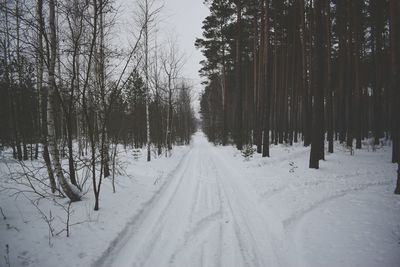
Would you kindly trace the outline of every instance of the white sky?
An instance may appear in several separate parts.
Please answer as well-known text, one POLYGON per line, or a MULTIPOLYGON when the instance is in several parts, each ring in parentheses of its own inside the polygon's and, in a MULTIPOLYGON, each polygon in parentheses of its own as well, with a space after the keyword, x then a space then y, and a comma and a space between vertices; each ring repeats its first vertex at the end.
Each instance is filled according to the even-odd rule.
MULTIPOLYGON (((191 79, 195 88, 196 98, 202 89, 201 81, 198 72, 201 67, 199 63, 203 58, 203 57, 200 51, 193 46, 196 38, 202 37, 202 23, 204 19, 209 13, 208 8, 203 4, 203 0, 165 0, 165 6, 163 12, 166 16, 165 20, 168 26, 170 32, 173 31, 177 35, 179 48, 183 51, 186 56, 186 63, 182 71, 184 77, 187 77, 191 79)), ((199 102, 193 103, 197 112, 199 108, 199 102)))
MULTIPOLYGON (((198 71, 201 67, 199 63, 203 58, 201 52, 194 47, 195 38, 202 37, 202 22, 209 13, 208 8, 203 4, 203 0, 157 0, 161 6, 163 2, 164 4, 163 8, 159 17, 159 37, 156 38, 161 42, 166 39, 171 35, 177 38, 178 47, 181 53, 185 55, 186 62, 184 67, 182 70, 182 76, 189 79, 191 83, 195 88, 195 97, 197 97, 202 88, 201 82, 198 71)), ((135 4, 136 0, 117 0, 117 4, 121 4, 121 15, 126 18, 125 21, 130 22, 121 27, 127 27, 132 21, 132 20, 128 18, 134 14, 135 4)), ((198 103, 194 103, 196 111, 198 110, 198 103)))
POLYGON ((198 72, 200 68, 199 61, 203 59, 201 52, 194 47, 195 38, 202 37, 202 22, 209 13, 207 7, 203 4, 203 0, 165 0, 165 6, 163 12, 166 16, 165 20, 168 25, 169 31, 173 30, 177 36, 179 48, 183 50, 186 55, 187 61, 184 72, 189 77, 199 81, 198 72))

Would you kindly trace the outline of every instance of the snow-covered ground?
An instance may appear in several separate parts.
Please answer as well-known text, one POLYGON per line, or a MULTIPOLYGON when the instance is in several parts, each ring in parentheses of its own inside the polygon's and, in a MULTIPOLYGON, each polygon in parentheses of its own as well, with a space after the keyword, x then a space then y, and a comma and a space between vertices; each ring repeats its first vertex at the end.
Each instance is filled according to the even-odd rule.
MULTIPOLYGON (((200 131, 193 138, 191 146, 175 148, 171 158, 161 158, 148 163, 142 158, 136 161, 128 154, 123 158, 126 163, 128 176, 118 176, 117 194, 112 193, 110 180, 105 181, 102 194, 100 212, 92 212, 93 202, 90 192, 83 201, 73 204, 72 222, 89 221, 72 226, 69 239, 63 233, 48 240, 49 231, 39 212, 23 197, 11 198, 3 191, 0 196, 0 205, 8 219, 0 219, 0 256, 8 256, 12 266, 224 266, 399 266, 400 258, 400 197, 393 194, 395 182, 395 165, 390 163, 390 147, 382 147, 376 151, 356 150, 354 156, 337 144, 335 154, 326 154, 326 161, 321 162, 319 171, 308 169, 309 149, 298 144, 292 147, 281 145, 271 147, 271 158, 261 158, 258 154, 247 162, 234 147, 216 147, 209 143, 200 131), (6 254, 6 244, 10 246, 6 254)), ((57 211, 57 205, 42 201, 38 205, 47 214, 57 211)), ((63 212, 58 211, 53 222, 55 228, 62 229, 63 212)), ((3 175, 3 186, 7 180, 3 175)), ((5 262, 1 258, 0 267, 5 262)), ((6 172, 3 164, 1 171, 6 172)))
MULTIPOLYGON (((98 212, 93 211, 94 201, 91 185, 86 186, 90 191, 84 196, 82 201, 71 204, 71 224, 77 224, 70 227, 70 237, 66 237, 65 230, 57 236, 56 234, 64 229, 67 214, 59 205, 48 200, 39 200, 38 205, 46 217, 50 218, 50 211, 53 218, 51 225, 54 230, 54 237, 50 237, 49 228, 42 215, 24 195, 32 199, 38 198, 34 194, 28 193, 22 195, 10 197, 14 190, 0 191, 0 205, 7 219, 5 221, 0 215, 0 267, 6 266, 4 256, 9 258, 11 267, 22 266, 54 267, 89 266, 107 250, 115 239, 125 234, 124 229, 140 216, 152 200, 172 177, 168 176, 191 148, 190 147, 175 147, 170 158, 161 157, 146 163, 146 152, 139 153, 130 150, 126 153, 121 151, 121 160, 120 165, 124 166, 124 175, 116 177, 116 193, 113 195, 111 180, 107 179, 103 181, 100 198, 100 208, 98 212), (7 243, 9 248, 7 254, 6 247, 7 243)), ((3 158, 0 162, 0 188, 14 188, 14 183, 9 180, 8 169, 3 162, 7 162, 12 168, 12 162, 3 158)), ((55 199, 66 207, 67 200, 55 199)))

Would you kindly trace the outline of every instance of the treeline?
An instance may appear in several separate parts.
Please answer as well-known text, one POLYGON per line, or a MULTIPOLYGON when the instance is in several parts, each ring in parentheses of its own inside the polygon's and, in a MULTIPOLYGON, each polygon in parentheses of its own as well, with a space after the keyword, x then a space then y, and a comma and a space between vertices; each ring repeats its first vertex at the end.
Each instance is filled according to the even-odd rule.
POLYGON ((20 161, 43 158, 46 165, 51 191, 60 193, 75 201, 80 200, 82 187, 79 177, 85 167, 90 174, 96 201, 95 210, 99 209, 99 197, 102 180, 113 172, 111 162, 117 152, 110 149, 118 144, 138 148, 147 147, 147 161, 154 155, 169 154, 174 144, 188 144, 196 126, 195 119, 191 104, 191 87, 181 75, 180 71, 183 66, 182 56, 174 43, 166 41, 162 48, 157 45, 155 32, 158 13, 161 9, 155 0, 142 0, 137 2, 131 33, 135 32, 127 45, 120 42, 121 37, 113 34, 120 29, 116 20, 118 15, 114 0, 90 0, 86 1, 70 0, 63 1, 51 0, 1 0, 0 8, 0 148, 12 148, 14 158, 20 161), (63 159, 68 163, 68 167, 63 166, 63 159))
POLYGON ((375 144, 379 144, 381 138, 391 139, 393 143, 393 163, 399 162, 399 128, 400 85, 399 81, 400 23, 400 6, 397 0, 283 0, 205 0, 211 13, 203 22, 203 37, 196 40, 196 46, 201 49, 206 58, 201 73, 206 79, 206 87, 201 99, 201 110, 204 130, 211 142, 224 144, 233 143, 241 150, 245 144, 256 145, 258 153, 269 157, 269 144, 303 142, 305 146, 311 145, 310 168, 319 168, 319 160, 324 159, 326 141, 330 153, 334 152, 333 141, 338 140, 352 149, 354 139, 356 148, 361 148, 363 139, 372 138, 375 144))

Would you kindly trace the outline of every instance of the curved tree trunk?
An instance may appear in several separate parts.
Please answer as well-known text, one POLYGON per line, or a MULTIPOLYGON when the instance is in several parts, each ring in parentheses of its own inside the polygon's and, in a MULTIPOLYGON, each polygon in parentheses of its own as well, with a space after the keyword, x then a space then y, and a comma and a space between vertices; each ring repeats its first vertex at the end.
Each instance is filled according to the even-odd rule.
POLYGON ((43 148, 43 157, 46 165, 47 171, 49 177, 50 185, 52 193, 56 193, 56 184, 51 164, 48 146, 48 132, 45 126, 47 123, 46 113, 44 108, 48 107, 47 106, 47 92, 44 91, 43 86, 43 68, 44 64, 43 60, 44 58, 43 43, 44 21, 43 23, 43 0, 38 0, 37 3, 36 11, 38 27, 38 35, 37 66, 37 88, 39 95, 38 99, 39 101, 39 122, 41 137, 43 148))
POLYGON ((51 51, 50 55, 49 74, 48 78, 49 80, 49 99, 47 112, 48 118, 48 132, 50 153, 52 158, 54 170, 56 174, 58 182, 66 196, 72 201, 80 201, 80 195, 78 190, 74 190, 74 186, 68 183, 64 175, 62 168, 60 159, 59 154, 55 132, 55 123, 56 117, 55 110, 56 106, 55 102, 56 96, 55 68, 56 60, 56 38, 55 15, 55 0, 49 0, 49 12, 50 40, 50 45, 51 51))

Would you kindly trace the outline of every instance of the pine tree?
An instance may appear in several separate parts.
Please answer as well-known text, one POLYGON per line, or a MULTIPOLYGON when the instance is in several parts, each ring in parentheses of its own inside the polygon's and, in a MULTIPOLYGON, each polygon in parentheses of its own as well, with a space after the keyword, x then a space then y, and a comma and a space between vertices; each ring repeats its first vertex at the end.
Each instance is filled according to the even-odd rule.
POLYGON ((398 114, 400 114, 400 77, 399 79, 400 73, 400 16, 400 6, 398 1, 392 0, 390 2, 390 37, 391 59, 391 72, 392 106, 392 123, 393 145, 393 154, 392 158, 393 163, 397 163, 398 167, 397 174, 397 184, 395 190, 395 194, 400 194, 400 129, 398 119, 398 114))

